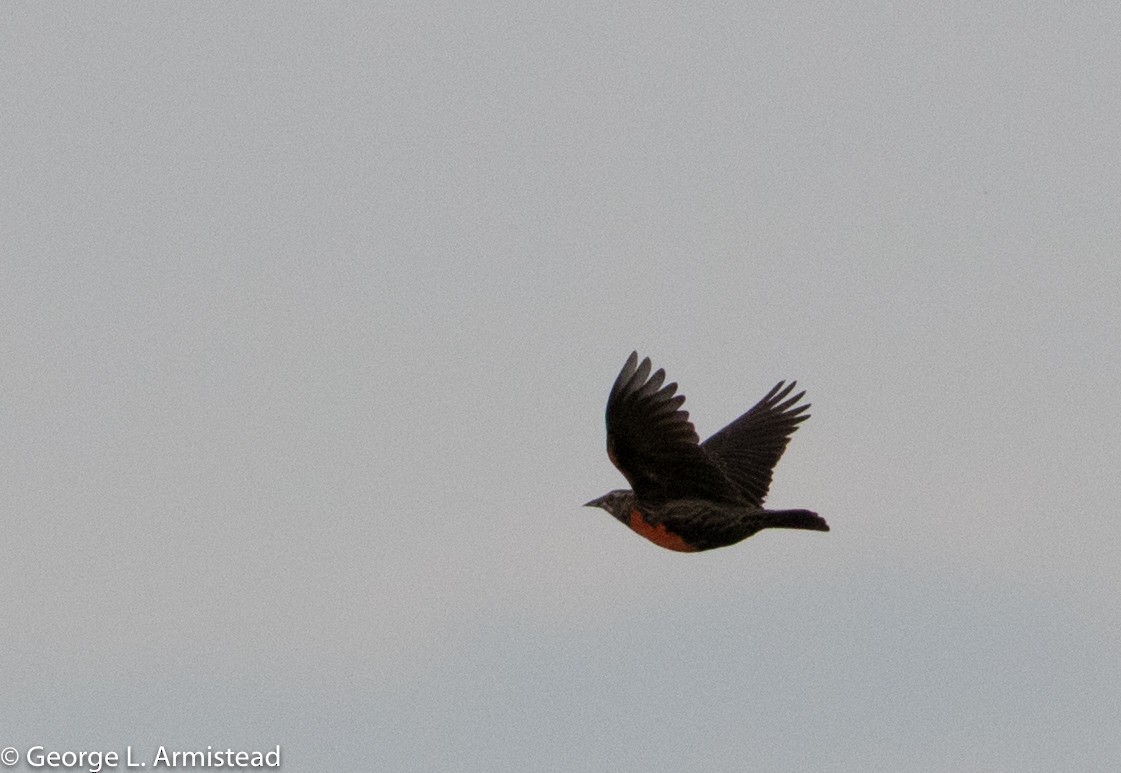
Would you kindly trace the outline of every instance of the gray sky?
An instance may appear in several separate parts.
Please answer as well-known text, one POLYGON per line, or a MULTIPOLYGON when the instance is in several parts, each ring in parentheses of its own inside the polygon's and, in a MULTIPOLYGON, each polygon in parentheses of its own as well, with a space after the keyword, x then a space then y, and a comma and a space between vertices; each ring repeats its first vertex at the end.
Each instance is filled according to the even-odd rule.
POLYGON ((864 5, 851 10, 699 2, 672 10, 652 4, 315 4, 4 5, 0 27, 0 518, 0 746, 70 749, 283 748, 285 770, 477 771, 956 771, 1109 770, 1121 767, 1121 451, 1121 84, 1120 10, 1061 10, 1052 4, 864 5), (582 502, 624 483, 605 457, 602 414, 610 383, 633 348, 678 380, 702 436, 738 416, 780 379, 797 378, 815 406, 779 466, 768 504, 818 510, 832 533, 766 532, 732 548, 688 556, 657 549, 582 502))

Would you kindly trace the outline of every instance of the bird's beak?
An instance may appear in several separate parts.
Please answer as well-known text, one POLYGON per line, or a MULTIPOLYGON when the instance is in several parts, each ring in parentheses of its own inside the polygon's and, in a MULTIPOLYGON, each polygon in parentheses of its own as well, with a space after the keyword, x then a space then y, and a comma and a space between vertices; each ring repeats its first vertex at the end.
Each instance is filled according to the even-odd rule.
POLYGON ((597 498, 584 504, 583 507, 590 507, 599 506, 603 498, 597 498))

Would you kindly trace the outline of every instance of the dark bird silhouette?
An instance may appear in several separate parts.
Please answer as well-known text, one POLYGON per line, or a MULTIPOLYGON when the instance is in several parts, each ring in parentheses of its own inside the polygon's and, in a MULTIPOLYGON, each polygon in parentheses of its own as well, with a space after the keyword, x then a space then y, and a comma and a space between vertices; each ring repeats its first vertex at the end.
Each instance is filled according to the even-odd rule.
POLYGON ((788 397, 797 383, 779 383, 748 411, 701 444, 687 411, 681 410, 685 395, 676 395, 677 383, 664 384, 665 372, 660 368, 651 375, 651 361, 632 352, 611 388, 606 411, 607 455, 632 486, 632 490, 614 490, 584 505, 603 508, 634 531, 658 545, 671 550, 691 552, 732 545, 767 527, 830 531, 823 518, 808 510, 765 510, 762 506, 772 479, 772 471, 799 424, 807 419, 809 404, 797 405, 804 392, 788 397))

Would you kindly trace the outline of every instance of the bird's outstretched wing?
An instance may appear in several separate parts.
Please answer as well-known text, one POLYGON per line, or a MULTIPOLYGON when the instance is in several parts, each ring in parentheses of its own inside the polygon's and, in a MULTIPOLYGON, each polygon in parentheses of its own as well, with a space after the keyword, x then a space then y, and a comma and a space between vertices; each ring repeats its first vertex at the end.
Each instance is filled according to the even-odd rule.
POLYGON ((779 382, 769 393, 746 413, 706 440, 701 446, 712 460, 734 484, 742 498, 756 506, 761 506, 768 492, 774 467, 781 456, 798 424, 810 417, 805 412, 811 405, 796 405, 804 395, 804 391, 788 398, 796 383, 779 382))
POLYGON ((608 456, 630 483, 638 500, 648 504, 657 504, 671 499, 700 498, 722 501, 740 501, 735 487, 699 444, 699 438, 685 410, 679 409, 685 399, 683 395, 676 395, 677 383, 664 384, 665 374, 661 368, 651 375, 651 361, 646 357, 639 363, 637 353, 632 352, 611 388, 606 411, 608 456))

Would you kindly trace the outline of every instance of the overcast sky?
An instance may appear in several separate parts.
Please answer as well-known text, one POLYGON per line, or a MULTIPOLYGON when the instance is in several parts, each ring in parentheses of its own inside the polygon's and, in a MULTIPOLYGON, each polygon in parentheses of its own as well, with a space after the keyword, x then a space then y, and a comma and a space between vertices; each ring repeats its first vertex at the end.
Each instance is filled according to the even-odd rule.
POLYGON ((1121 10, 1106 3, 1080 12, 1051 3, 861 4, 849 10, 785 3, 481 4, 21 4, 0 9, 0 747, 126 750, 150 761, 157 748, 282 749, 287 771, 1112 771, 1121 767, 1121 88, 1121 10), (625 483, 604 454, 603 410, 610 384, 633 348, 678 381, 702 437, 739 415, 780 379, 797 379, 814 406, 778 467, 768 504, 817 510, 832 532, 764 532, 737 546, 689 556, 659 549, 584 502, 625 483))

